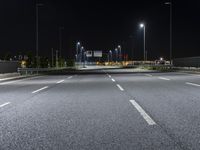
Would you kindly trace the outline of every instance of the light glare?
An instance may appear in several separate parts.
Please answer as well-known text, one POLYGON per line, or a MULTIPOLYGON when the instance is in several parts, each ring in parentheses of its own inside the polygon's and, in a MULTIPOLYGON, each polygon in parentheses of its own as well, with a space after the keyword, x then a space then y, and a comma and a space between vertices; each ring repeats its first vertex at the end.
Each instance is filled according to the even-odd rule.
POLYGON ((143 28, 144 26, 143 22, 141 25, 140 23, 140 27, 143 28))

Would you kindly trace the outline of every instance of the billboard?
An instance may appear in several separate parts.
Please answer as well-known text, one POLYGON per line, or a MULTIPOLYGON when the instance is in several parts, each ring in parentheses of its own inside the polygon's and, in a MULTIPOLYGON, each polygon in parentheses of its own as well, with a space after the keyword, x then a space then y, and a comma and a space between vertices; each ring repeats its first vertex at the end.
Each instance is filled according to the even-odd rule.
POLYGON ((96 57, 102 57, 102 51, 93 51, 93 56, 96 57))
POLYGON ((92 51, 86 51, 86 57, 92 57, 92 51))

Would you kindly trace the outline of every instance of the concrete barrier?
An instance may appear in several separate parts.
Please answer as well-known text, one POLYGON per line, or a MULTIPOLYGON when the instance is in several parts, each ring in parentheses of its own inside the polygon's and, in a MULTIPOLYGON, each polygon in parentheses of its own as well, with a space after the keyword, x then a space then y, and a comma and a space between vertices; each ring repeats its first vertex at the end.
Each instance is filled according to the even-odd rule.
POLYGON ((12 73, 17 72, 18 67, 20 67, 20 65, 19 61, 0 61, 0 71, 1 75, 3 73, 12 73))

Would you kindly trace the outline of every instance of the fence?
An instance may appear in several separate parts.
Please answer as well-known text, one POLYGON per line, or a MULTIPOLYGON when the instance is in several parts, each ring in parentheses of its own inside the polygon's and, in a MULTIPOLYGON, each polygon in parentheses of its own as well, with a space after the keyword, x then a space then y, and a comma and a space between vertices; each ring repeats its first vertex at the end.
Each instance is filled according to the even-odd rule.
POLYGON ((186 58, 179 58, 173 59, 173 65, 176 67, 200 67, 200 57, 188 57, 186 58))

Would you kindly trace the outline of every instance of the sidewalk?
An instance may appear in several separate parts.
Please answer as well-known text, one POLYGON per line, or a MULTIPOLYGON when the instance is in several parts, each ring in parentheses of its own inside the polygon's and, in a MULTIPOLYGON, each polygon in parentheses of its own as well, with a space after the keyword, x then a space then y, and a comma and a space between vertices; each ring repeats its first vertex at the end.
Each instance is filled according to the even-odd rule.
POLYGON ((19 73, 3 73, 5 74, 0 74, 0 82, 3 81, 11 80, 16 79, 24 78, 25 76, 20 75, 19 73))
POLYGON ((107 66, 93 65, 85 65, 85 67, 84 69, 82 65, 78 65, 80 66, 77 66, 77 70, 91 70, 104 69, 111 69, 122 68, 119 66, 107 66))

